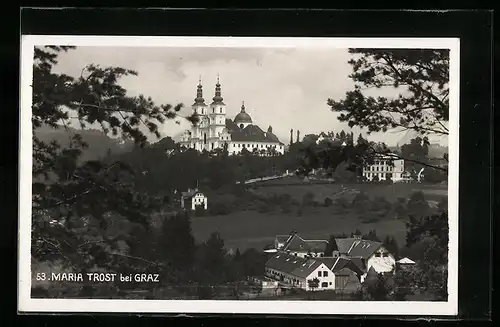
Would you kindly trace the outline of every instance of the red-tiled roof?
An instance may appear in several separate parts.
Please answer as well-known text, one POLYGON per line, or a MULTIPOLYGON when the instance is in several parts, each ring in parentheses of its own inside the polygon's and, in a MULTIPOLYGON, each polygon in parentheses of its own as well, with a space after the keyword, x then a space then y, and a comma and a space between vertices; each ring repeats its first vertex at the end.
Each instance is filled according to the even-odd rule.
POLYGON ((383 243, 372 241, 355 238, 337 238, 336 242, 340 253, 348 255, 352 257, 361 257, 365 259, 371 256, 383 243))
POLYGON ((305 240, 297 234, 294 234, 291 239, 289 239, 287 243, 284 247, 284 250, 305 252, 309 251, 316 252, 323 252, 329 242, 325 240, 305 240))
POLYGON ((346 268, 347 269, 353 272, 357 275, 361 275, 363 272, 356 264, 352 262, 350 258, 339 257, 335 258, 327 257, 318 258, 318 260, 322 261, 325 265, 337 275, 342 275, 346 274, 346 268))
POLYGON ((323 263, 319 260, 313 259, 307 259, 294 256, 283 253, 278 253, 269 259, 266 263, 266 268, 269 268, 295 276, 299 277, 304 278, 308 276, 317 268, 323 263))
POLYGON ((190 198, 194 196, 199 193, 203 195, 203 193, 198 190, 190 190, 186 192, 181 192, 182 197, 186 198, 190 198))

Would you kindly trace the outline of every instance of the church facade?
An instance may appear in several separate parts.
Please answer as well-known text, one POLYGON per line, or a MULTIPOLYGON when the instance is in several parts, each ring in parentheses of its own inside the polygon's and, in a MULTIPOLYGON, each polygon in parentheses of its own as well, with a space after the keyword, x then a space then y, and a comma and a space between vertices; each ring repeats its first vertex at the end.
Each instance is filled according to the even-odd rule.
POLYGON ((221 86, 217 77, 217 83, 215 89, 215 95, 211 104, 207 105, 203 97, 203 92, 201 79, 197 87, 197 95, 192 106, 193 111, 199 118, 198 122, 188 130, 181 137, 180 144, 186 148, 191 148, 201 152, 205 150, 210 151, 227 148, 229 155, 236 155, 240 153, 245 149, 250 152, 261 155, 276 155, 283 154, 285 150, 285 146, 272 131, 271 125, 266 132, 253 123, 251 116, 247 112, 243 102, 239 113, 232 119, 226 117, 226 105, 221 94, 221 86))

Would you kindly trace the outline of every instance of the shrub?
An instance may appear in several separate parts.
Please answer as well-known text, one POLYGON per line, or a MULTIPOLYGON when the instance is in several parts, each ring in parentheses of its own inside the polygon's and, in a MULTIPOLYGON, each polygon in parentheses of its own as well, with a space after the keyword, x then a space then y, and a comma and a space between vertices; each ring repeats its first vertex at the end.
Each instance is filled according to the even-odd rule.
POLYGON ((354 198, 352 202, 352 205, 356 207, 360 212, 363 212, 367 210, 370 206, 370 200, 368 196, 363 192, 359 192, 354 198))
POLYGON ((328 207, 332 205, 333 203, 332 199, 328 197, 327 196, 324 200, 324 206, 328 207))
POLYGON ((388 211, 390 210, 392 206, 391 204, 385 197, 381 196, 377 196, 371 203, 371 210, 376 211, 382 211, 380 210, 388 211))
POLYGON ((302 204, 305 206, 310 205, 313 203, 315 197, 314 193, 310 192, 305 193, 302 200, 302 204))
POLYGON ((360 218, 362 219, 362 223, 366 224, 375 223, 381 220, 380 219, 376 214, 371 214, 369 215, 361 216, 360 218))
POLYGON ((282 212, 285 213, 290 213, 292 210, 292 205, 289 203, 283 203, 281 206, 282 212))
POLYGON ((203 216, 206 212, 205 208, 203 207, 205 206, 199 205, 195 207, 195 211, 194 212, 195 216, 203 216))
POLYGON ((349 206, 349 202, 346 198, 340 197, 336 199, 335 203, 339 206, 343 208, 348 208, 349 206))
POLYGON ((231 213, 232 212, 231 208, 227 205, 223 203, 215 203, 209 207, 209 212, 213 215, 226 215, 231 213))
POLYGON ((273 210, 273 206, 271 204, 267 203, 261 203, 258 207, 257 211, 260 213, 268 213, 272 211, 273 210))

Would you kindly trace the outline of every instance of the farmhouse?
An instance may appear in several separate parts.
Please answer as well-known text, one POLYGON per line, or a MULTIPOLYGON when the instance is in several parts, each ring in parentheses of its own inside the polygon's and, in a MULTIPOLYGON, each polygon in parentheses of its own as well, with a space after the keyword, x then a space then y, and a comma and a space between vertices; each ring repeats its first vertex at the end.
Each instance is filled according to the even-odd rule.
POLYGON ((360 283, 359 279, 362 273, 349 259, 341 258, 301 258, 285 253, 277 253, 266 262, 265 270, 266 276, 287 285, 306 290, 311 290, 315 289, 322 290, 355 290, 359 287, 360 283), (316 285, 310 283, 316 278, 318 282, 316 285))
POLYGON ((351 238, 340 238, 336 239, 338 250, 340 256, 349 258, 366 274, 372 267, 376 273, 386 273, 391 272, 394 270, 396 263, 394 256, 385 248, 381 242, 378 242, 362 239, 358 237, 353 237, 351 238))
POLYGON ((266 262, 265 269, 266 276, 272 278, 290 286, 307 290, 312 290, 311 286, 308 281, 317 278, 319 282, 317 289, 335 289, 335 277, 332 271, 321 261, 313 259, 302 258, 284 253, 277 253, 266 262))
MULTIPOLYGON (((350 264, 354 264, 361 273, 362 281, 371 267, 376 273, 385 273, 394 271, 396 263, 395 257, 379 242, 361 239, 358 234, 353 237, 347 238, 335 238, 338 250, 333 252, 332 256, 324 259, 330 259, 334 260, 338 257, 350 260, 350 264)), ((329 242, 326 240, 307 240, 299 236, 295 231, 288 235, 277 235, 272 247, 264 251, 270 253, 282 253, 301 258, 323 258, 326 247, 329 242)))
POLYGON ((206 211, 207 209, 207 197, 201 192, 197 189, 188 189, 188 191, 186 192, 182 192, 181 195, 181 207, 184 209, 189 210, 194 210, 199 206, 203 207, 206 211))
POLYGON ((303 258, 306 257, 321 257, 324 255, 324 251, 329 241, 323 240, 306 240, 299 236, 296 232, 293 232, 289 235, 277 235, 275 239, 274 245, 274 249, 277 251, 285 252, 292 255, 303 258))

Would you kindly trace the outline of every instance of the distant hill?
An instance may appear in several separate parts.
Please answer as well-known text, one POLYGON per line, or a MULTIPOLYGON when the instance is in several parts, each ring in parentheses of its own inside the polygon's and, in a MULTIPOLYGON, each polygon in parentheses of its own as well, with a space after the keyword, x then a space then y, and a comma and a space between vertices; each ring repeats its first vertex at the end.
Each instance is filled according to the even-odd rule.
POLYGON ((110 154, 118 154, 131 151, 133 148, 133 142, 124 143, 117 139, 114 139, 108 136, 101 131, 97 130, 79 130, 72 128, 66 129, 62 127, 58 128, 53 128, 49 126, 44 126, 35 130, 35 133, 39 139, 45 142, 57 141, 62 146, 68 146, 71 137, 76 134, 80 134, 84 142, 88 143, 88 148, 83 151, 81 161, 95 160, 103 158, 110 154))
POLYGON ((429 151, 428 156, 432 158, 443 158, 444 154, 447 153, 448 153, 448 148, 447 146, 443 146, 439 144, 431 144, 429 147, 429 151))

